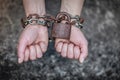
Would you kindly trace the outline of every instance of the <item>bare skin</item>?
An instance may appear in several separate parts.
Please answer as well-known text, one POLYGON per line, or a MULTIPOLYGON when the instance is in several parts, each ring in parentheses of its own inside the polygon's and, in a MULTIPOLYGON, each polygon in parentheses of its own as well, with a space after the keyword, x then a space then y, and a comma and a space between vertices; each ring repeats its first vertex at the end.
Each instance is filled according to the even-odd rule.
MULTIPOLYGON (((48 31, 46 27, 45 26, 37 25, 28 25, 22 32, 19 39, 18 50, 18 62, 21 63, 24 61, 28 61, 30 58, 30 60, 34 60, 38 58, 41 58, 43 54, 47 50, 48 42, 48 31)), ((23 0, 23 2, 25 10, 26 16, 30 15, 28 14, 33 14, 35 13, 40 15, 44 15, 46 13, 45 10, 45 5, 44 0, 23 0)))
MULTIPOLYGON (((61 53, 62 56, 64 57, 79 59, 80 62, 82 63, 87 56, 88 54, 88 43, 85 37, 81 31, 81 30, 77 28, 74 26, 72 26, 71 34, 70 36, 70 40, 60 39, 56 39, 55 46, 56 50, 61 53)), ((84 0, 73 0, 75 1, 71 0, 62 0, 61 8, 61 12, 66 12, 72 15, 73 16, 82 14, 81 13, 81 12, 84 0)))
MULTIPOLYGON (((37 25, 28 25, 22 32, 19 39, 18 50, 18 62, 21 63, 24 61, 33 60, 38 59, 36 58, 41 58, 43 54, 44 53, 46 52, 48 44, 48 31, 46 27, 45 26, 37 25)), ((80 29, 79 29, 74 26, 73 26, 71 31, 70 40, 60 39, 56 39, 55 41, 55 45, 56 51, 60 52, 63 57, 65 57, 79 59, 80 62, 82 63, 88 54, 87 45, 88 44, 86 39, 80 29)), ((46 13, 45 10, 45 5, 44 0, 23 0, 23 2, 25 10, 26 16, 30 15, 28 14, 33 14, 35 13, 40 15, 44 15, 46 13)), ((80 15, 81 10, 82 8, 83 0, 73 0, 75 1, 69 0, 62 0, 61 11, 67 12, 73 15, 80 15)))

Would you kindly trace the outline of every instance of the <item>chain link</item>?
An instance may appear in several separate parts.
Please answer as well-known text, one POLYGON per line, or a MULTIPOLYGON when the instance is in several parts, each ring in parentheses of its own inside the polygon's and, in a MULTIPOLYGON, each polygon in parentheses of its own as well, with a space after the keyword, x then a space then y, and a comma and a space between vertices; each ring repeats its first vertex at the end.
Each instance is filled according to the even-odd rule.
POLYGON ((29 24, 34 25, 39 24, 37 25, 42 25, 48 27, 50 27, 54 24, 52 23, 58 22, 62 22, 60 21, 66 20, 66 17, 70 17, 70 20, 73 19, 73 21, 66 21, 72 25, 74 25, 78 28, 80 29, 84 27, 83 26, 84 19, 80 18, 80 16, 79 15, 73 16, 72 16, 69 14, 65 12, 61 12, 56 15, 62 15, 59 17, 55 16, 57 17, 55 17, 51 15, 47 14, 41 17, 37 14, 31 14, 26 18, 24 18, 21 20, 23 27, 27 26, 29 24))

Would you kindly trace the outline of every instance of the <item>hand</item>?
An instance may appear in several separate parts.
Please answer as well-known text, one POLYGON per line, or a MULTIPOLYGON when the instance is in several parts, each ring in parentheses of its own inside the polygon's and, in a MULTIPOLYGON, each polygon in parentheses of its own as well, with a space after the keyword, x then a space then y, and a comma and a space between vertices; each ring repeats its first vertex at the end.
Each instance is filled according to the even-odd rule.
POLYGON ((27 25, 29 26, 25 26, 27 27, 25 28, 20 36, 18 46, 18 62, 21 63, 24 61, 28 61, 29 59, 32 60, 36 60, 34 59, 42 57, 43 53, 45 53, 47 49, 48 43, 48 34, 47 27, 39 25, 27 25))
POLYGON ((55 47, 58 52, 60 52, 63 57, 65 57, 79 59, 80 62, 82 63, 87 56, 88 54, 88 43, 86 39, 81 31, 81 30, 74 26, 72 26, 71 31, 70 40, 60 39, 56 39, 55 43, 55 47))

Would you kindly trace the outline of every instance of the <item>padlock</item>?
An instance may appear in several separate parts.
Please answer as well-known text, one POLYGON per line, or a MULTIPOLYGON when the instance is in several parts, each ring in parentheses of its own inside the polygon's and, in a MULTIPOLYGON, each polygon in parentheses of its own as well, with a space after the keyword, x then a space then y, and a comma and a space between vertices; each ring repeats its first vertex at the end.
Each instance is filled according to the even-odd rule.
POLYGON ((68 13, 62 12, 60 13, 56 16, 57 23, 56 21, 53 25, 52 33, 52 37, 55 38, 65 39, 69 40, 70 38, 71 28, 70 19, 70 15, 68 13), (62 23, 63 20, 66 22, 64 23, 62 23), (63 19, 63 18, 64 18, 64 19, 63 19))

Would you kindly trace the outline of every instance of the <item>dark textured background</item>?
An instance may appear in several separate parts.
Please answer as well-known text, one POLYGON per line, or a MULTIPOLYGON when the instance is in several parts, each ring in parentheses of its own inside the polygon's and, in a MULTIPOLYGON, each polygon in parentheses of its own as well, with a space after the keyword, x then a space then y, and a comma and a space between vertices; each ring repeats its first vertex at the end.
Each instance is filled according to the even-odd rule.
MULTIPOLYGON (((50 43, 49 46, 48 50, 44 56, 40 59, 38 59, 34 61, 30 61, 22 64, 18 64, 17 61, 17 52, 16 47, 19 35, 22 30, 22 28, 20 25, 20 18, 24 16, 24 11, 21 0, 0 0, 0 80, 120 80, 120 0, 86 0, 85 3, 82 13, 82 16, 85 18, 86 22, 84 23, 85 27, 84 27, 83 31, 88 40, 89 44, 89 55, 85 62, 81 64, 76 60, 72 60, 64 58, 63 58, 58 54, 55 52, 54 48, 53 43, 50 43)), ((46 4, 47 12, 50 13, 54 15, 58 12, 60 5, 60 0, 46 0, 46 4)))

